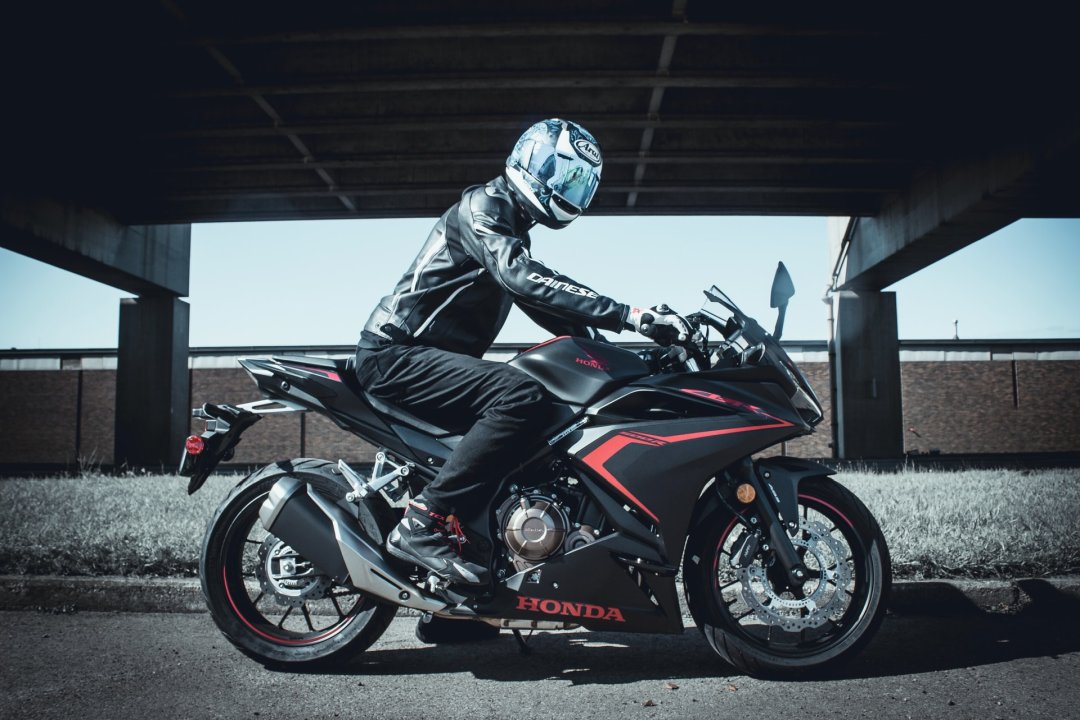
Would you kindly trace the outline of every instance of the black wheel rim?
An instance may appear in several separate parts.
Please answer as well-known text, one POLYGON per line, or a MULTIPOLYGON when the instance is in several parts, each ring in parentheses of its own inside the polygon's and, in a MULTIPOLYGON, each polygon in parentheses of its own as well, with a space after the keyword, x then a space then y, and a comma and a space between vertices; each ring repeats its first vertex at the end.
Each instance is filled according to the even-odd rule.
POLYGON ((259 509, 269 492, 256 495, 235 515, 225 534, 221 570, 225 599, 234 615, 252 634, 271 643, 288 647, 309 646, 325 642, 337 636, 361 617, 373 604, 357 591, 335 584, 318 597, 305 598, 298 604, 283 605, 278 602, 276 594, 261 587, 258 580, 259 550, 270 536, 258 520, 259 509))
MULTIPOLYGON (((810 493, 798 495, 802 519, 822 520, 828 524, 829 533, 842 542, 846 550, 844 558, 834 558, 845 562, 850 573, 850 580, 840 587, 824 577, 826 568, 817 567, 822 553, 801 553, 811 575, 811 583, 826 583, 825 593, 844 593, 835 600, 837 608, 826 615, 822 625, 795 631, 786 630, 772 621, 763 619, 761 610, 745 600, 746 588, 730 565, 731 548, 737 546, 745 529, 734 517, 721 534, 713 554, 711 569, 713 601, 724 626, 745 641, 774 655, 797 658, 820 654, 842 643, 858 630, 869 608, 873 579, 869 551, 865 541, 847 515, 830 502, 810 493)), ((757 598, 768 608, 772 595, 761 601, 760 592, 757 598)), ((784 595, 773 585, 772 594, 784 599, 784 595)), ((799 535, 805 539, 810 534, 800 531, 799 535)), ((806 609, 792 612, 807 613, 806 609)))

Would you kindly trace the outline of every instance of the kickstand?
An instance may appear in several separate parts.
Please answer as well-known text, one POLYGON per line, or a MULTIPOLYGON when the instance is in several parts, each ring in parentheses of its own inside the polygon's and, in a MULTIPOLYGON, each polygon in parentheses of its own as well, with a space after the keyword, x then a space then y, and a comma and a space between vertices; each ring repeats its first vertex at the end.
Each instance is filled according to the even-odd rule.
POLYGON ((518 645, 521 655, 531 655, 532 651, 523 637, 519 629, 513 629, 512 632, 518 645))

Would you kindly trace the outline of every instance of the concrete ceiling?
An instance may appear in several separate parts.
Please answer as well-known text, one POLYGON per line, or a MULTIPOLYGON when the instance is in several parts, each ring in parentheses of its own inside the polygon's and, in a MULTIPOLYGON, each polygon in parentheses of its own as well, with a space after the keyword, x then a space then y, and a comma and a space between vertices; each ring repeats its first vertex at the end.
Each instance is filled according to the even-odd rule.
MULTIPOLYGON (((1067 22, 1018 16, 910 17, 908 6, 879 6, 877 15, 844 15, 815 3, 795 16, 701 0, 626 3, 597 0, 563 3, 452 1, 349 3, 291 2, 225 3, 208 0, 168 0, 164 2, 40 3, 17 11, 6 24, 17 31, 3 50, 7 83, 5 190, 46 194, 101 209, 127 223, 438 215, 469 185, 495 177, 517 135, 535 120, 553 115, 579 120, 598 136, 605 152, 604 180, 592 211, 597 214, 746 214, 875 215, 924 170, 1076 126, 1075 70, 1067 22)), ((1076 214, 1075 145, 1068 145, 1055 173, 1025 215, 1076 214)))

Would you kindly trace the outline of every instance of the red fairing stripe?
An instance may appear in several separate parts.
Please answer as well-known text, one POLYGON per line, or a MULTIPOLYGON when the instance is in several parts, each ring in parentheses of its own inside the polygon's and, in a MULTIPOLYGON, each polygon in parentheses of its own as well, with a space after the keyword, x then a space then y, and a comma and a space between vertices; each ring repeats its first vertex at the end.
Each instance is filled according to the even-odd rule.
POLYGON ((310 374, 317 374, 336 382, 341 382, 340 376, 337 372, 320 369, 315 368, 303 365, 292 365, 292 366, 310 374))
POLYGON ((605 464, 619 452, 629 445, 644 445, 657 447, 669 444, 710 437, 769 429, 791 427, 792 423, 765 415, 778 421, 772 424, 747 426, 714 430, 670 436, 661 436, 633 431, 625 431, 608 440, 584 457, 582 461, 614 487, 657 524, 660 519, 650 510, 606 469, 605 464))
POLYGON ((570 336, 559 336, 540 343, 521 352, 521 354, 527 353, 555 342, 561 340, 570 338, 570 336))
POLYGON ((612 475, 604 466, 608 460, 628 445, 633 444, 651 444, 620 433, 583 458, 583 462, 590 467, 633 503, 637 507, 651 518, 655 524, 659 524, 659 519, 639 500, 612 475))

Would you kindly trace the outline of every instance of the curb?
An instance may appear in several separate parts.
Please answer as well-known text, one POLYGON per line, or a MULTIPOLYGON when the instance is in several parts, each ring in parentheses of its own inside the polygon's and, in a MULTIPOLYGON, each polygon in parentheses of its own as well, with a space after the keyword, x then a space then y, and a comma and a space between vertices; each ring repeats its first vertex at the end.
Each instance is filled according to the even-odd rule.
MULTIPOLYGON (((207 612, 199 579, 178 578, 81 577, 72 576, 0 576, 0 611, 31 611, 62 613, 84 611, 170 613, 188 613, 207 612)), ((1002 581, 961 580, 894 581, 889 608, 893 613, 921 615, 948 615, 984 612, 1007 613, 1018 612, 1030 605, 1080 601, 1080 576, 1002 581)), ((417 615, 415 611, 402 609, 398 615, 417 615)))

